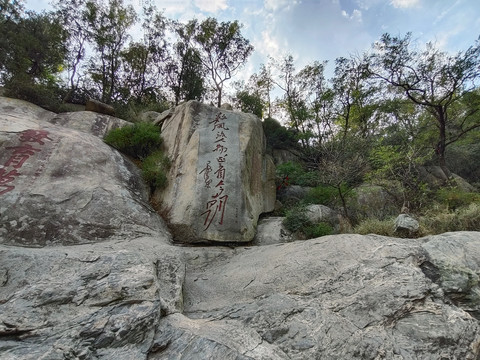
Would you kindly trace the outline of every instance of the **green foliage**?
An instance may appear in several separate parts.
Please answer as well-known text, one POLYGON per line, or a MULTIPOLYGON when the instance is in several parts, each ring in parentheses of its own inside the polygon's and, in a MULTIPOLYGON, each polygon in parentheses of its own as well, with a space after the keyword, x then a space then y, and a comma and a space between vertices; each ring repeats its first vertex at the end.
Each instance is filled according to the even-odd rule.
POLYGON ((145 158, 142 163, 142 175, 145 181, 152 187, 160 189, 165 187, 167 183, 167 173, 171 165, 170 161, 161 150, 157 150, 145 158))
POLYGON ((305 206, 297 206, 286 211, 286 215, 283 224, 286 229, 294 233, 312 226, 313 225, 308 218, 305 213, 305 206))
POLYGON ((224 82, 230 79, 235 72, 246 62, 253 50, 253 47, 247 39, 242 36, 241 31, 242 26, 238 21, 228 22, 218 22, 217 19, 211 17, 206 19, 197 25, 195 19, 192 25, 195 24, 195 34, 194 39, 202 54, 200 60, 207 71, 211 76, 210 82, 217 93, 217 106, 220 107, 222 103, 222 95, 224 82))
POLYGON ((261 119, 263 115, 263 111, 264 107, 261 97, 244 90, 237 92, 236 97, 237 103, 239 104, 241 111, 247 113, 251 113, 255 115, 261 119))
POLYGON ((306 171, 300 163, 292 162, 291 161, 278 165, 276 169, 276 173, 279 184, 288 176, 288 185, 313 186, 318 185, 318 173, 315 171, 306 171))
POLYGON ((114 103, 113 106, 115 110, 115 116, 122 119, 135 123, 139 121, 139 117, 141 113, 148 111, 162 112, 169 109, 171 105, 167 101, 163 100, 149 99, 145 99, 142 101, 130 101, 126 103, 114 103))
POLYGON ((54 112, 60 112, 62 109, 62 98, 64 95, 63 89, 57 87, 55 83, 47 84, 34 84, 28 81, 22 81, 19 79, 10 83, 6 88, 5 96, 21 99, 32 103, 54 112))
POLYGON ((306 208, 304 204, 301 204, 286 211, 285 218, 283 222, 284 227, 293 233, 302 234, 308 239, 333 234, 334 230, 332 226, 326 222, 322 222, 314 224, 309 220, 306 214, 306 208))
POLYGON ((471 203, 470 205, 451 211, 444 209, 437 210, 426 214, 421 218, 420 222, 426 229, 429 234, 438 234, 453 231, 480 231, 480 203, 471 203))
POLYGON ((114 147, 120 151, 126 154, 139 159, 144 159, 152 152, 159 148, 161 144, 160 130, 157 126, 150 123, 140 122, 133 125, 111 130, 107 135, 106 134, 104 141, 108 144, 114 147))
POLYGON ((333 203, 338 195, 338 191, 334 187, 326 185, 319 185, 309 190, 304 200, 307 204, 320 204, 327 205, 333 203))
POLYGON ((315 238, 323 236, 330 235, 334 233, 334 231, 333 227, 329 224, 325 222, 320 222, 320 223, 308 226, 304 229, 303 230, 304 233, 308 239, 313 238, 315 238))
POLYGON ((297 138, 296 140, 295 132, 283 126, 276 119, 268 118, 263 121, 263 126, 264 132, 266 136, 267 142, 267 147, 270 149, 294 149, 298 148, 297 138))
POLYGON ((454 210, 461 207, 467 206, 473 203, 480 203, 480 194, 476 193, 466 192, 456 188, 446 187, 448 188, 441 188, 435 192, 436 198, 441 204, 446 205, 449 209, 454 210))

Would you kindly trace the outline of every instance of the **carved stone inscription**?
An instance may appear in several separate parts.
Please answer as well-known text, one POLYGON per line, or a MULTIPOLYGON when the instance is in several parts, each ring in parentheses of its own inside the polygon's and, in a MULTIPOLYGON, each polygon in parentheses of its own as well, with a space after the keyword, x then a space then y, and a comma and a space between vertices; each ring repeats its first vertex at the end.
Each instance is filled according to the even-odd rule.
POLYGON ((199 138, 199 152, 197 168, 197 181, 196 185, 199 202, 197 231, 201 237, 210 238, 215 238, 215 233, 227 231, 239 231, 238 210, 243 202, 240 186, 240 164, 241 158, 239 140, 239 123, 232 115, 228 117, 219 111, 198 124, 199 138))
MULTIPOLYGON (((46 142, 52 142, 52 140, 49 136, 49 132, 45 130, 37 130, 29 129, 19 133, 19 144, 16 146, 11 146, 4 148, 8 151, 6 161, 2 164, 0 164, 0 196, 14 190, 16 186, 16 178, 22 175, 22 171, 21 169, 29 159, 31 157, 37 157, 42 151, 46 142)), ((43 169, 43 166, 38 167, 33 176, 33 180, 40 175, 43 169)))

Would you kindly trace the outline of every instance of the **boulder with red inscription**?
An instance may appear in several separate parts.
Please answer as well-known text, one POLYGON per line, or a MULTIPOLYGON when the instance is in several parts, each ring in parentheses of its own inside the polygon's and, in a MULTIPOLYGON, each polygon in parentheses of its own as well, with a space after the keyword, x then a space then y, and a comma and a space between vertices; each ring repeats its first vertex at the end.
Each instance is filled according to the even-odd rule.
POLYGON ((255 115, 236 112, 205 105, 193 100, 177 107, 161 128, 165 149, 172 162, 167 188, 155 193, 154 198, 167 216, 176 240, 189 243, 200 242, 247 242, 253 239, 259 215, 264 212, 273 211, 275 203, 275 171, 272 158, 266 154, 266 143, 261 121, 255 115))
POLYGON ((46 245, 68 245, 101 241, 117 238, 132 238, 147 235, 167 234, 162 219, 150 206, 148 200, 149 190, 142 180, 137 167, 119 153, 104 143, 100 138, 89 133, 54 125, 48 122, 56 115, 19 100, 0 98, 0 244, 42 247, 46 245))

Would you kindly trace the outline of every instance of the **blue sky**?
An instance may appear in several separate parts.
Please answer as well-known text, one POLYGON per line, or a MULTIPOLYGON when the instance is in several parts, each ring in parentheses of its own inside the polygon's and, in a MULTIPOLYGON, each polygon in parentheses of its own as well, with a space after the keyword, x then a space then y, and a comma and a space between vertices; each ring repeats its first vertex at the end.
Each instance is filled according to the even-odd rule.
MULTIPOLYGON (((464 50, 473 45, 480 35, 480 0, 475 0, 124 0, 139 9, 142 2, 149 1, 165 11, 165 15, 169 18, 187 21, 195 17, 201 19, 212 16, 222 21, 239 20, 244 26, 242 32, 254 45, 255 51, 242 73, 246 76, 258 70, 259 65, 266 62, 269 55, 279 59, 288 53, 294 56, 298 69, 315 60, 328 61, 327 71, 332 72, 335 58, 363 52, 385 32, 402 36, 408 32, 412 32, 414 38, 421 44, 431 41, 443 50, 453 52, 464 50)), ((26 0, 26 8, 35 10, 48 9, 49 0, 26 0)))

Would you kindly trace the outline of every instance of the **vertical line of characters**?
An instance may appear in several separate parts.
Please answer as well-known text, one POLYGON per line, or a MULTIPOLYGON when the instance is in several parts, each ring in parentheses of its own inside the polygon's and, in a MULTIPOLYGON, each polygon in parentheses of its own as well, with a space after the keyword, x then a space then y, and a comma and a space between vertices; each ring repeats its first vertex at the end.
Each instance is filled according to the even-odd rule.
POLYGON ((226 124, 226 114, 218 113, 213 121, 209 122, 211 132, 215 133, 211 144, 212 149, 211 151, 212 159, 207 161, 206 165, 200 172, 203 177, 203 185, 209 192, 209 196, 207 201, 204 205, 204 210, 201 215, 203 220, 204 231, 208 230, 213 223, 223 226, 225 213, 229 196, 226 189, 225 182, 227 176, 226 165, 228 161, 228 151, 227 142, 229 129, 226 124))
POLYGON ((45 146, 45 140, 53 141, 49 136, 49 132, 45 130, 39 130, 29 129, 21 132, 19 140, 22 144, 18 146, 6 147, 6 150, 11 150, 12 154, 0 168, 0 196, 15 189, 14 180, 22 174, 19 171, 27 160, 32 156, 40 152, 42 149, 37 147, 45 146), (35 147, 30 143, 36 143, 35 147))

